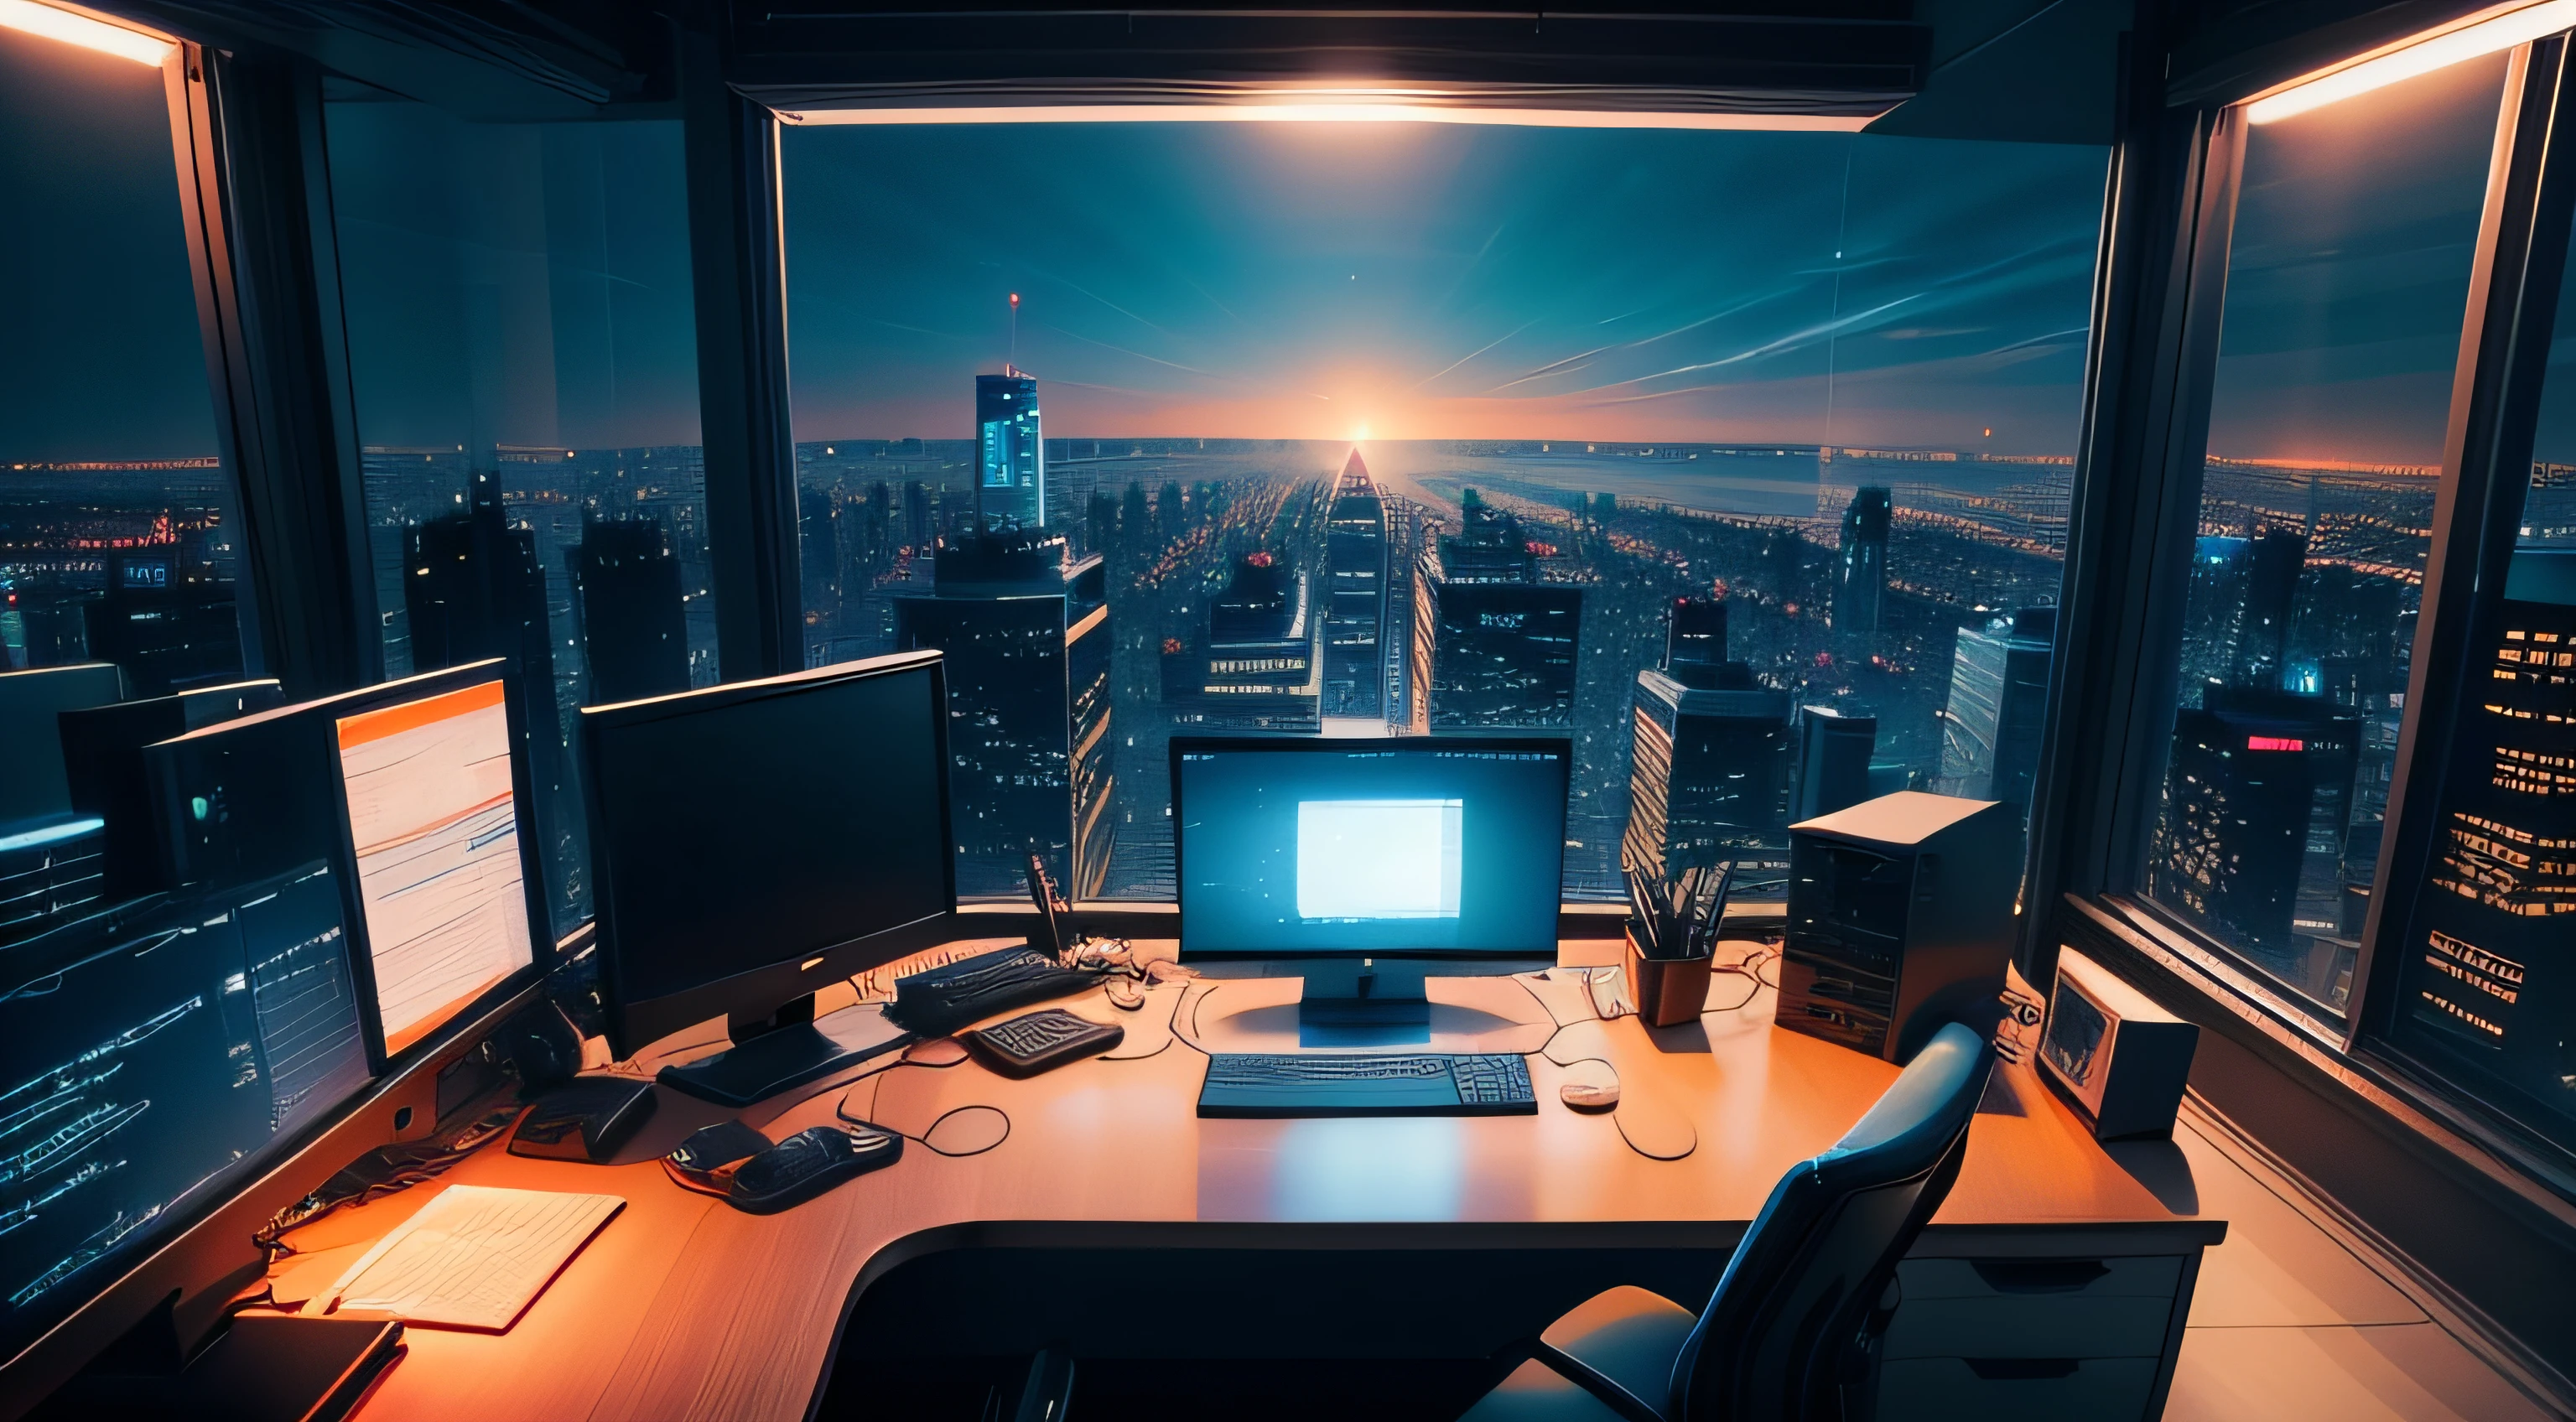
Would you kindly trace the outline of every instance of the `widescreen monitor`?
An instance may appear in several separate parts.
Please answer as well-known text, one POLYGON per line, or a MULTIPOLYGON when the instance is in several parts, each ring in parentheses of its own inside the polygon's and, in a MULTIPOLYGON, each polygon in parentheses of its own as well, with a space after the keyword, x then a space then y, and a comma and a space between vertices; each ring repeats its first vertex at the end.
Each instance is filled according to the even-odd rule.
MULTIPOLYGON (((924 651, 582 711, 582 736, 602 988, 611 1047, 623 1058, 665 1034, 720 1016, 740 1023, 767 1017, 834 982, 926 945, 953 907, 955 843, 948 822, 945 690, 939 654, 924 651)), ((808 1030, 781 1031, 767 1052, 832 1051, 808 1030)))
POLYGON ((0 1271, 0 1357, 7 1357, 99 1293, 154 1248, 194 1221, 369 1082, 368 1062, 334 871, 319 861, 255 883, 137 900, 1 951, 0 955, 0 1271))
POLYGON ((221 885, 277 872, 281 860, 322 858, 339 871, 370 1048, 378 1068, 530 977, 552 955, 536 925, 546 923, 522 712, 503 661, 487 660, 282 708, 191 733, 147 749, 177 883, 221 885))
POLYGON ((1552 957, 1556 950, 1570 755, 1567 740, 1418 737, 1221 739, 1179 737, 1171 742, 1176 873, 1183 955, 1552 957))

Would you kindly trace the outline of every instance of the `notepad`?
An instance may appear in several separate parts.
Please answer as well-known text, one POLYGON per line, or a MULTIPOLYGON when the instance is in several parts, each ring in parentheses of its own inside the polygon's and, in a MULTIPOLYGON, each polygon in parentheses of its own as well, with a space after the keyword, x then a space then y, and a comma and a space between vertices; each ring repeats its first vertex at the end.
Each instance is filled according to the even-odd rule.
POLYGON ((388 1314, 417 1325, 500 1332, 506 1330, 599 1229, 626 1204, 621 1197, 453 1185, 358 1258, 323 1295, 323 1312, 364 1311, 388 1314))

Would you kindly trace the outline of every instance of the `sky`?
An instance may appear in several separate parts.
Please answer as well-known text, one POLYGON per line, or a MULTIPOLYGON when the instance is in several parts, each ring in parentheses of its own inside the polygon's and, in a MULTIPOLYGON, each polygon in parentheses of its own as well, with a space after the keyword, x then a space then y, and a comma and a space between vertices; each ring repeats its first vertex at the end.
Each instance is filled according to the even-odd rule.
POLYGON ((214 453, 213 411, 178 201, 175 168, 161 74, 134 62, 0 28, 0 214, 0 370, 0 461, 194 457, 214 453))
POLYGON ((1979 144, 1843 135, 1405 124, 1097 124, 792 127, 784 136, 791 379, 798 439, 967 435, 973 376, 1011 360, 1040 379, 1049 435, 1826 441, 2065 453, 2073 444, 2106 153, 2084 146, 1979 144), (1015 343, 1008 296, 1021 295, 1015 343))
MULTIPOLYGON (((1048 434, 1793 442, 2062 454, 2073 451, 2106 154, 2098 148, 1825 135, 1444 125, 1170 123, 794 127, 784 133, 791 386, 798 439, 970 435, 972 376, 1013 360, 1042 380, 1048 434)), ((464 124, 415 103, 340 99, 328 106, 336 228, 362 444, 408 446, 691 444, 698 439, 696 340, 678 123, 666 119, 555 126, 464 124)), ((2430 464, 2439 454, 2504 61, 2490 57, 2251 132, 2232 244, 2209 449, 2226 457, 2430 464)), ((123 61, 0 30, 0 273, 0 460, 167 458, 214 453, 214 428, 157 73, 123 61)), ((2576 460, 2576 322, 2560 321, 2542 413, 2540 457, 2576 460)))

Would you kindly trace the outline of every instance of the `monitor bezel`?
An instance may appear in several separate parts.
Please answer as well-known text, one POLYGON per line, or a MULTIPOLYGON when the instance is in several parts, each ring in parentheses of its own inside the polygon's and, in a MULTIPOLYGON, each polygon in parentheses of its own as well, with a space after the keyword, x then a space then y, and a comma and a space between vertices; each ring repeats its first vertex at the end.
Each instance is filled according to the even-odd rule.
POLYGON ((1273 736, 1174 736, 1169 745, 1175 907, 1178 911, 1177 950, 1184 960, 1223 961, 1373 959, 1402 960, 1505 960, 1554 958, 1559 950, 1553 915, 1545 942, 1524 947, 1408 948, 1399 950, 1210 948, 1192 943, 1184 855, 1184 813, 1181 769, 1185 754, 1242 751, 1344 754, 1367 749, 1422 753, 1459 748, 1549 752, 1557 756, 1567 791, 1559 797, 1554 847, 1558 882, 1556 900, 1561 906, 1565 836, 1573 766, 1572 736, 1456 735, 1346 737, 1282 734, 1273 736))
MULTIPOLYGON (((519 670, 511 658, 487 658, 217 723, 156 744, 156 748, 232 736, 275 736, 283 740, 288 764, 302 763, 325 787, 332 827, 329 861, 339 881, 352 977, 362 994, 361 1020, 372 1076, 383 1077, 401 1063, 421 1057, 495 1004, 543 978, 554 965, 556 943, 536 813, 525 689, 519 670), (512 972, 399 1053, 387 1053, 373 970, 372 951, 340 763, 336 723, 341 717, 444 694, 497 680, 503 684, 507 730, 513 741, 512 774, 524 907, 528 915, 531 962, 512 972)), ((176 788, 156 761, 153 792, 169 819, 164 837, 174 882, 183 876, 176 788)))
POLYGON ((595 943, 607 1042, 616 1059, 624 1060, 661 1038, 716 1017, 763 1017, 787 1003, 945 940, 956 915, 956 870, 954 848, 941 854, 943 910, 821 947, 800 949, 753 967, 657 997, 629 1001, 623 991, 616 909, 617 869, 598 761, 599 737, 623 728, 803 693, 858 680, 926 672, 933 708, 933 743, 939 769, 937 803, 939 843, 954 847, 944 658, 934 650, 867 658, 769 678, 732 683, 581 710, 580 757, 584 803, 590 829, 595 943))

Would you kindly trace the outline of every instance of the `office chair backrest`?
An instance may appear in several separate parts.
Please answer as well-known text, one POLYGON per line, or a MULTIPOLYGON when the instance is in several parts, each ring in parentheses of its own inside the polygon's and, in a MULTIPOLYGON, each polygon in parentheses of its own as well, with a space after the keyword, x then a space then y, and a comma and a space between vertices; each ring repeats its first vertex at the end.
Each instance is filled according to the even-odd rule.
POLYGON ((1987 1041, 1963 1025, 1943 1027, 1864 1117, 1831 1149, 1794 1167, 1780 1181, 1734 1255, 1676 1362, 1668 1416, 1692 1422, 1815 1422, 1841 1418, 1840 1389, 1863 1364, 1873 1310, 1889 1287, 1897 1263, 1954 1184, 1992 1057, 1987 1041))

